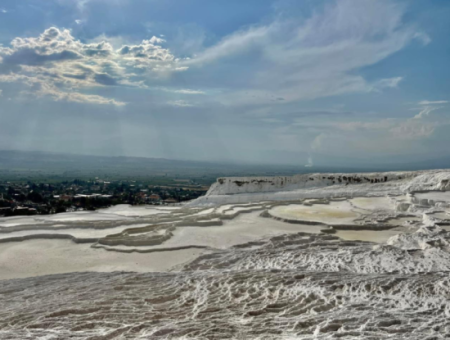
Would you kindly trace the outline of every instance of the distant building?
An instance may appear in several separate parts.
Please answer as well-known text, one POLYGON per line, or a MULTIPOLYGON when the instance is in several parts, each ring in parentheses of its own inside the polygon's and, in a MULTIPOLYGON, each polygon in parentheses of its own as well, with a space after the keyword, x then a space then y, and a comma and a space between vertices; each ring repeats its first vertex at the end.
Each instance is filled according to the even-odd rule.
POLYGON ((73 198, 72 196, 68 195, 60 195, 59 198, 60 201, 68 202, 72 200, 73 198))

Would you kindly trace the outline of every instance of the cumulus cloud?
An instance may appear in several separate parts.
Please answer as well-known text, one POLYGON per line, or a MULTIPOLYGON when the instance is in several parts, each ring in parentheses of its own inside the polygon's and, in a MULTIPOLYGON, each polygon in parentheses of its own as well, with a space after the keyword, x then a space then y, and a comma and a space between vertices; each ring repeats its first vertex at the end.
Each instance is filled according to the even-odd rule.
POLYGON ((96 82, 103 85, 107 85, 111 86, 113 85, 117 85, 117 80, 107 74, 95 74, 94 78, 96 82))
POLYGON ((167 48, 166 50, 160 46, 154 44, 164 42, 164 40, 156 37, 151 38, 153 39, 147 40, 143 40, 141 44, 137 45, 126 45, 119 49, 118 52, 119 54, 127 57, 138 58, 142 58, 150 60, 163 61, 173 61, 174 57, 167 48))
POLYGON ((88 91, 93 88, 103 86, 130 86, 145 87, 144 81, 150 77, 157 77, 162 73, 180 71, 178 67, 187 68, 179 65, 170 51, 158 45, 164 42, 163 38, 153 37, 137 45, 125 45, 116 51, 108 41, 103 41, 92 43, 84 43, 74 38, 69 30, 52 27, 47 29, 37 37, 18 37, 12 40, 9 47, 0 47, 0 63, 2 67, 2 73, 9 76, 0 77, 4 81, 14 79, 27 85, 38 84, 39 89, 30 90, 31 95, 47 95, 56 100, 116 105, 125 105, 122 101, 106 98, 96 95, 82 94, 81 89, 88 91))
MULTIPOLYGON (((378 92, 397 87, 403 79, 401 75, 393 74, 370 82, 358 73, 359 69, 375 64, 402 49, 415 39, 425 44, 429 42, 429 36, 403 23, 404 8, 389 0, 341 0, 326 2, 325 6, 316 9, 308 19, 294 15, 276 15, 272 21, 238 30, 214 44, 205 47, 196 44, 196 51, 189 49, 189 57, 178 59, 166 45, 165 38, 154 36, 139 43, 130 43, 117 36, 115 42, 106 37, 86 43, 76 39, 69 30, 51 27, 36 37, 18 37, 7 47, 0 47, 1 69, 3 73, 11 72, 50 81, 57 88, 64 92, 86 90, 98 87, 125 86, 129 87, 154 88, 158 86, 173 86, 172 93, 183 95, 205 94, 202 90, 179 89, 187 83, 194 89, 213 88, 217 91, 209 91, 220 106, 279 105, 286 105, 291 102, 351 93, 378 92), (156 84, 157 80, 166 80, 178 72, 184 72, 185 78, 175 75, 172 82, 156 84)), ((79 4, 83 7, 87 0, 79 0, 79 4)))
POLYGON ((33 95, 37 97, 47 97, 57 101, 65 101, 81 103, 85 103, 105 105, 123 106, 127 103, 121 101, 96 95, 87 94, 71 91, 62 90, 48 78, 44 77, 37 77, 14 74, 5 75, 0 73, 0 82, 21 83, 27 86, 27 90, 22 91, 22 94, 29 95, 33 95))

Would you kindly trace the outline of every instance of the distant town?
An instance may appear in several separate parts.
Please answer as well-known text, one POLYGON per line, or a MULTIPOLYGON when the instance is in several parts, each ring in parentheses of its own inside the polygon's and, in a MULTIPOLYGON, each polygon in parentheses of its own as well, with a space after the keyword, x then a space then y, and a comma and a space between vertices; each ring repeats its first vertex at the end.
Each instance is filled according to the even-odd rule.
POLYGON ((163 205, 174 204, 194 199, 206 193, 208 187, 197 183, 193 180, 186 179, 172 180, 176 183, 171 186, 150 184, 145 181, 134 180, 110 181, 97 178, 90 180, 82 180, 76 179, 71 181, 67 180, 55 183, 37 183, 32 181, 18 182, 0 181, 0 216, 12 216, 46 214, 51 214, 87 210, 93 210, 119 204, 138 205, 142 204, 163 205))

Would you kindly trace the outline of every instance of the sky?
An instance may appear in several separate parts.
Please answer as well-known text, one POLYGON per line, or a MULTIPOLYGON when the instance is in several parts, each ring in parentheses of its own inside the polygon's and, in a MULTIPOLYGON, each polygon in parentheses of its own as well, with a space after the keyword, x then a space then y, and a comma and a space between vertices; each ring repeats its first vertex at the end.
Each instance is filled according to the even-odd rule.
POLYGON ((0 5, 0 149, 29 150, 111 156, 161 157, 173 159, 250 163, 289 164, 301 166, 374 164, 378 163, 424 161, 450 156, 450 66, 450 1, 446 0, 244 0, 1 0, 0 5))

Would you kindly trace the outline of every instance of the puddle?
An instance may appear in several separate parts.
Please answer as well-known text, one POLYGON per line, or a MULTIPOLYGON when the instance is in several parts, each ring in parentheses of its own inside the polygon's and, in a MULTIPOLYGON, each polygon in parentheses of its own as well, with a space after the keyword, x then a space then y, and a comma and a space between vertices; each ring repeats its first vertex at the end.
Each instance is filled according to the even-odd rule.
POLYGON ((191 245, 198 245, 224 249, 229 247, 235 245, 258 240, 264 237, 301 232, 318 234, 323 227, 322 226, 295 224, 291 224, 259 216, 261 212, 257 211, 242 215, 230 221, 225 221, 222 226, 196 227, 177 227, 173 233, 173 237, 160 245, 152 248, 177 247, 191 245))
POLYGON ((339 201, 324 205, 325 204, 311 205, 313 206, 298 205, 276 206, 269 211, 272 216, 287 219, 305 221, 318 222, 328 224, 346 224, 353 223, 355 219, 360 218, 362 215, 352 210, 352 207, 348 201, 339 201))

